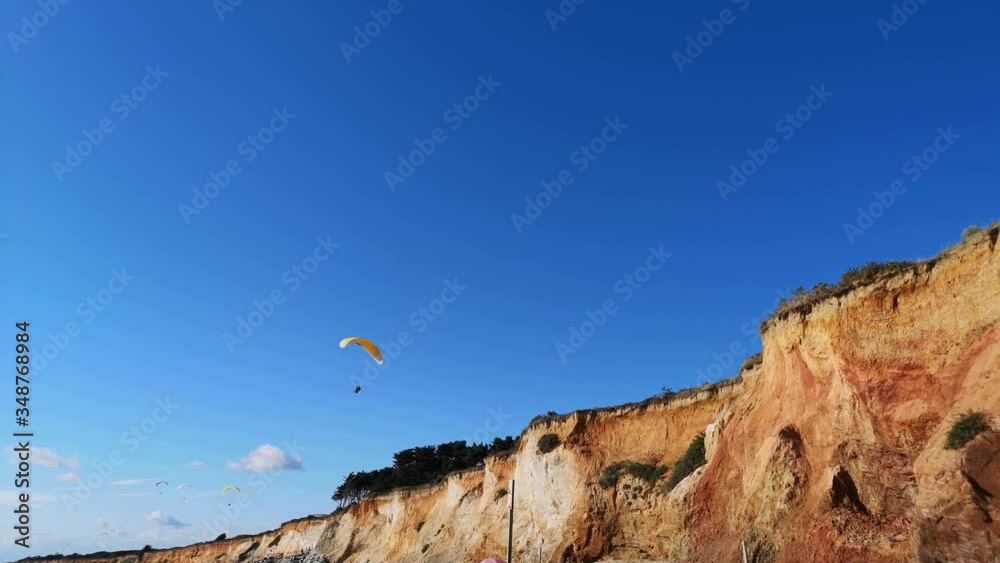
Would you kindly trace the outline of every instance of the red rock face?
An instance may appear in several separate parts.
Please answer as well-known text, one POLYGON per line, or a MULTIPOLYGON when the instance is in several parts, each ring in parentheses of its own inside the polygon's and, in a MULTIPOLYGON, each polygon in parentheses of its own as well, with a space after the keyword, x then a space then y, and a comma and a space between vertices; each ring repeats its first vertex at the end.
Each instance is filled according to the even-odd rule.
POLYGON ((484 470, 456 474, 442 484, 373 498, 328 518, 291 524, 266 534, 145 554, 143 563, 252 561, 310 551, 341 563, 477 561, 506 553, 507 499, 496 494, 516 478, 515 561, 557 562, 632 561, 740 561, 744 547, 751 561, 898 562, 979 562, 1000 560, 1000 432, 988 430, 959 450, 945 449, 946 435, 959 412, 984 411, 992 429, 1000 429, 1000 261, 995 234, 987 233, 948 252, 929 266, 865 285, 769 324, 764 335, 764 362, 744 373, 741 383, 660 404, 636 405, 582 412, 535 423, 525 431, 518 454, 489 460, 484 470), (625 474, 610 488, 598 483, 604 468, 618 460, 674 466, 694 437, 705 431, 707 463, 667 493, 662 485, 625 474), (562 445, 539 455, 535 443, 547 433, 557 434, 562 445))

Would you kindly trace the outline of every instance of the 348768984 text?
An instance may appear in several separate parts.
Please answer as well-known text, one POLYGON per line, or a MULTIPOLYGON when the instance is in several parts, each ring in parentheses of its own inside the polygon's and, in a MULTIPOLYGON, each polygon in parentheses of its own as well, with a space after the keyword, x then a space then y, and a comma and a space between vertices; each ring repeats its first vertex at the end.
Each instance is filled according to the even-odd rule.
POLYGON ((28 406, 30 389, 29 384, 30 363, 28 321, 15 323, 16 330, 15 341, 15 421, 20 428, 12 434, 19 442, 13 449, 16 466, 14 485, 18 489, 13 511, 15 518, 13 528, 19 536, 13 543, 29 548, 30 530, 30 439, 24 439, 33 436, 33 432, 28 431, 30 412, 28 406))

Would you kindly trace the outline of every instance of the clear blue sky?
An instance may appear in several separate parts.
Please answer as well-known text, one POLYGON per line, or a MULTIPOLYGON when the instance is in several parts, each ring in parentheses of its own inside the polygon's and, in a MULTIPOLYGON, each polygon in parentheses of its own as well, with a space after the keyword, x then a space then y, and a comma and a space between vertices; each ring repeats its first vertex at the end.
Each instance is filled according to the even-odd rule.
MULTIPOLYGON (((182 494, 213 493, 229 482, 243 487, 251 504, 224 527, 232 534, 257 531, 301 515, 330 511, 330 493, 348 471, 386 466, 397 449, 471 437, 497 409, 504 418, 497 435, 517 434, 537 414, 642 400, 663 388, 691 387, 735 341, 745 350, 722 375, 760 347, 755 318, 772 307, 778 291, 836 279, 846 269, 869 261, 928 257, 956 241, 965 225, 997 219, 997 4, 929 1, 895 30, 878 26, 893 15, 892 1, 814 4, 722 0, 697 6, 588 1, 553 28, 544 10, 557 10, 557 1, 457 5, 405 0, 377 35, 345 61, 343 46, 389 2, 311 2, 278 8, 245 2, 220 19, 211 2, 68 3, 33 33, 21 27, 40 9, 35 1, 16 0, 0 7, 6 140, 1 171, 6 200, 0 219, 4 337, 14 342, 14 320, 29 319, 34 355, 72 321, 80 328, 44 367, 35 361, 29 400, 35 452, 32 480, 32 550, 15 549, 7 511, 2 555, 97 550, 102 531, 120 530, 108 548, 175 545, 198 539, 226 501, 207 495, 182 503, 182 494), (336 347, 343 336, 364 335, 386 345, 405 329, 409 345, 357 396, 351 381, 366 365, 363 351, 336 347), (230 350, 222 338, 276 289, 285 299, 246 341, 230 350), (125 460, 70 514, 60 499, 118 449, 125 460), (898 179, 905 190, 862 234, 849 237, 843 228, 898 179), (608 299, 615 313, 574 352, 560 357, 556 347, 608 299), (529 224, 511 219, 564 169, 574 180, 529 224), (178 209, 233 160, 239 174, 195 216, 178 209), (134 452, 120 439, 167 398, 178 406, 134 452), (770 137, 772 152, 742 187, 721 197, 719 185, 770 137), (616 117, 627 126, 582 172, 580 145, 590 145, 616 117), (313 254, 318 236, 339 244, 307 279, 283 273, 313 254), (679 70, 673 55, 720 15, 713 41, 679 70), (434 148, 402 183, 386 181, 417 139, 434 148), (623 285, 660 245, 671 257, 637 289, 623 285), (455 279, 467 288, 426 325, 419 315, 455 279), (945 151, 916 178, 911 157, 923 153, 948 126, 960 137, 936 141, 945 151), (249 480, 270 462, 291 466, 261 492, 249 480), (301 465, 260 446, 293 444, 301 445, 301 465), (272 124, 280 129, 260 151, 243 142, 272 124), (778 122, 807 102, 814 106, 796 130, 778 122), (108 131, 90 153, 83 132, 102 127, 108 131), (158 479, 170 481, 170 491, 146 497, 158 479), (84 157, 67 156, 66 146, 83 142, 84 157), (133 278, 123 289, 111 272, 122 270, 133 278), (275 108, 295 116, 273 121, 275 108), (98 313, 87 298, 106 302, 98 313)), ((14 502, 10 479, 5 479, 5 509, 14 502)))

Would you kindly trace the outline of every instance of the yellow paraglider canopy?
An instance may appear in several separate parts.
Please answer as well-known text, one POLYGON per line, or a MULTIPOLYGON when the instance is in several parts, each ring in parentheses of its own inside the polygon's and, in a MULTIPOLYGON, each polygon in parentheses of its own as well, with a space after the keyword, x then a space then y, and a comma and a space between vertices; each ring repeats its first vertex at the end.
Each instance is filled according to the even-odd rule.
POLYGON ((340 348, 343 349, 353 343, 358 345, 365 349, 376 362, 381 365, 383 362, 382 352, 375 343, 368 339, 357 337, 347 337, 340 341, 340 348))
POLYGON ((237 493, 241 493, 241 491, 238 486, 230 485, 226 485, 222 490, 222 494, 225 494, 227 491, 231 489, 236 491, 237 493))

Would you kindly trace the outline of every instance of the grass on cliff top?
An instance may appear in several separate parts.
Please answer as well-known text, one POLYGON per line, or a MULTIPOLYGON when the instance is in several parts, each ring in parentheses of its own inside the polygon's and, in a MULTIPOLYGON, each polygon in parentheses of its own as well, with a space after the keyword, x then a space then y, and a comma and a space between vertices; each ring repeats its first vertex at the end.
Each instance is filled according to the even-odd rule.
POLYGON ((692 441, 685 452, 675 465, 671 474, 665 486, 665 492, 671 491, 685 478, 707 462, 705 451, 705 434, 701 433, 692 441))
MULTIPOLYGON (((903 261, 871 262, 863 266, 849 269, 837 284, 818 283, 810 291, 800 287, 790 296, 782 300, 772 314, 761 323, 760 330, 762 335, 774 319, 784 319, 794 312, 808 313, 814 305, 827 298, 844 295, 852 290, 907 271, 915 271, 921 267, 932 268, 939 258, 949 251, 945 250, 933 258, 919 261, 903 261)), ((969 226, 963 231, 959 245, 976 238, 981 233, 988 232, 992 246, 995 245, 1000 231, 1000 225, 995 223, 989 227, 969 226)))
POLYGON ((747 357, 742 364, 740 370, 741 373, 752 369, 757 366, 762 364, 763 360, 763 355, 761 351, 757 353, 747 357))
POLYGON ((843 295, 856 288, 873 282, 877 280, 889 277, 919 266, 922 262, 910 261, 890 261, 881 263, 871 262, 864 266, 850 269, 845 273, 837 284, 817 283, 812 289, 807 291, 802 287, 797 288, 793 294, 783 299, 779 304, 772 315, 762 321, 760 328, 762 334, 772 320, 787 318, 792 312, 801 311, 807 313, 816 303, 831 297, 843 295))
POLYGON ((985 413, 977 411, 978 412, 967 412, 960 415, 953 424, 947 436, 947 449, 960 449, 979 434, 990 429, 986 419, 985 413))
POLYGON ((980 233, 983 229, 977 225, 970 225, 963 230, 962 237, 962 242, 966 241, 970 239, 974 236, 980 233))
POLYGON ((716 394, 723 389, 741 383, 743 378, 740 374, 730 378, 692 388, 684 389, 676 392, 668 388, 664 388, 662 392, 641 401, 610 406, 579 410, 564 414, 559 414, 551 411, 545 415, 540 415, 533 418, 529 423, 526 430, 538 425, 565 421, 571 416, 576 415, 584 419, 595 415, 634 407, 642 410, 652 405, 663 404, 696 396, 702 393, 716 394))
POLYGON ((652 484, 661 478, 667 471, 667 467, 628 461, 620 461, 607 466, 604 470, 598 482, 603 488, 610 488, 617 485, 619 477, 623 474, 629 474, 633 476, 644 480, 652 484))

